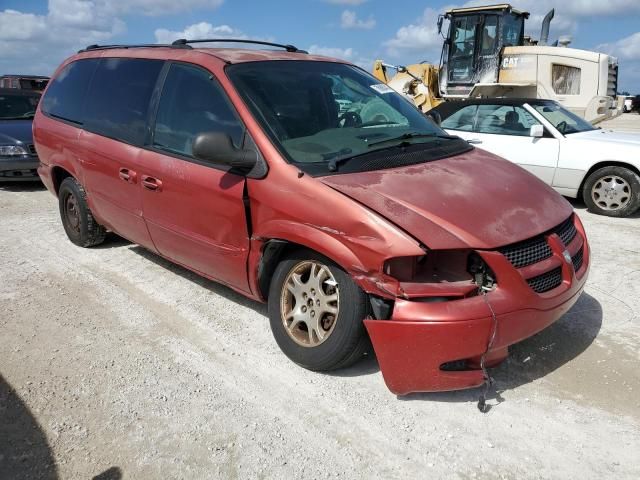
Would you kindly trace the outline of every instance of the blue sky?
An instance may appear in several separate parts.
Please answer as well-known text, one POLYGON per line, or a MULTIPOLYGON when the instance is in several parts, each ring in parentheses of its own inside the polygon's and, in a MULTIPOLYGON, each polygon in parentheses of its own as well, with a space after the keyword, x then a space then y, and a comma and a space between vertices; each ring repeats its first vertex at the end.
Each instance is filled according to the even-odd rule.
MULTIPOLYGON (((434 30, 437 14, 454 5, 498 3, 490 1, 439 2, 411 0, 262 0, 0 0, 0 72, 35 73, 48 74, 68 55, 89 43, 144 43, 164 41, 183 36, 232 36, 267 39, 295 45, 316 52, 346 58, 368 69, 375 58, 397 63, 410 63, 425 60, 438 61, 442 41, 434 30)), ((593 49, 618 56, 620 61, 620 88, 640 94, 640 0, 521 0, 511 2, 515 7, 532 12, 527 31, 538 37, 541 19, 551 7, 556 7, 556 16, 551 26, 551 39, 562 35, 570 35, 576 48, 593 49)))

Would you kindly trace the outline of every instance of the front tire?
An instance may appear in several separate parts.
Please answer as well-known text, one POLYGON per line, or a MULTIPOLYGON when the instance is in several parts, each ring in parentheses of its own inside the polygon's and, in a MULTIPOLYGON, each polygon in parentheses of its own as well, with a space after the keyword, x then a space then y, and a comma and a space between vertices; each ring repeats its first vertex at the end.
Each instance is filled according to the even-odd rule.
POLYGON ((96 222, 88 206, 86 199, 86 192, 80 183, 74 177, 68 177, 63 180, 60 186, 58 194, 60 212, 62 223, 66 233, 71 242, 81 247, 89 247, 97 245, 103 242, 106 236, 106 232, 105 228, 96 222))
POLYGON ((268 307, 271 330, 278 345, 287 357, 302 367, 315 371, 327 371, 346 367, 358 361, 369 349, 370 343, 362 321, 369 313, 368 297, 355 283, 347 273, 327 258, 310 251, 301 250, 291 254, 276 267, 269 290, 268 307))
POLYGON ((585 182, 583 189, 583 199, 589 211, 606 216, 617 217, 625 217, 631 215, 640 208, 640 177, 633 171, 625 167, 609 166, 598 169, 589 176, 585 182))

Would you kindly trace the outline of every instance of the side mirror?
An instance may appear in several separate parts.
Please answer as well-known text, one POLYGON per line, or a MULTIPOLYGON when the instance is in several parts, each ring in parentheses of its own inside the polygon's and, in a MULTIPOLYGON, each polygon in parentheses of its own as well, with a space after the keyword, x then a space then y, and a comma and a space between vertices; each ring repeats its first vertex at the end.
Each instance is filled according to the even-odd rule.
POLYGON ((539 124, 535 124, 537 125, 532 125, 530 128, 529 136, 531 137, 540 138, 544 136, 544 126, 539 124))
POLYGON ((443 15, 439 15, 437 22, 438 34, 440 34, 442 33, 442 29, 444 18, 444 16, 443 15))
POLYGON ((242 170, 247 171, 254 167, 257 161, 257 155, 255 151, 238 149, 234 146, 230 136, 221 132, 205 132, 196 136, 193 142, 192 151, 195 158, 208 162, 220 165, 225 165, 242 170))
POLYGON ((442 118, 439 112, 432 110, 425 114, 428 117, 437 125, 440 126, 442 122, 442 118))

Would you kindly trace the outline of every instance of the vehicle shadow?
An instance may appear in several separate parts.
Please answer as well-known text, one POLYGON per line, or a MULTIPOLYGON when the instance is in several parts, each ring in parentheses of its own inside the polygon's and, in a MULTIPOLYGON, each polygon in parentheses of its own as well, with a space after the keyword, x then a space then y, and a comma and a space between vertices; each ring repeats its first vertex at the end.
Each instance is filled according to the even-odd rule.
POLYGON ((0 181, 0 191, 17 192, 27 192, 47 190, 43 183, 39 180, 35 180, 33 181, 0 181))
POLYGON ((121 469, 118 467, 112 467, 93 477, 92 476, 92 480, 121 480, 123 477, 121 469))
MULTIPOLYGON (((546 376, 581 355, 593 342, 601 329, 603 313, 600 303, 593 297, 583 292, 575 305, 559 320, 539 333, 511 347, 508 359, 497 367, 489 371, 495 382, 488 397, 489 405, 493 406, 504 401, 502 394, 546 376)), ((481 391, 477 388, 463 391, 435 393, 419 393, 398 397, 402 400, 423 400, 447 402, 476 402, 481 391)))
POLYGON ((137 245, 133 245, 130 250, 161 267, 199 286, 208 290, 212 293, 219 295, 235 303, 244 307, 249 308, 262 315, 267 316, 267 305, 250 299, 236 292, 230 288, 220 283, 205 278, 185 268, 173 263, 154 253, 137 245))
POLYGON ((367 355, 355 364, 349 367, 333 371, 325 372, 326 375, 338 377, 354 377, 374 374, 380 372, 380 368, 374 352, 371 349, 371 352, 366 354, 367 355))
MULTIPOLYGON (((52 449, 49 444, 45 433, 28 407, 0 373, 0 478, 15 480, 55 480, 60 478, 52 449)), ((94 480, 121 480, 123 476, 120 468, 114 466, 93 477, 94 480)))
POLYGON ((29 409, 9 383, 0 374, 0 477, 14 480, 27 479, 58 479, 56 462, 44 432, 29 409))
POLYGON ((107 232, 104 243, 97 245, 90 248, 95 249, 99 250, 102 249, 107 249, 123 247, 128 245, 132 245, 132 242, 112 232, 107 232))

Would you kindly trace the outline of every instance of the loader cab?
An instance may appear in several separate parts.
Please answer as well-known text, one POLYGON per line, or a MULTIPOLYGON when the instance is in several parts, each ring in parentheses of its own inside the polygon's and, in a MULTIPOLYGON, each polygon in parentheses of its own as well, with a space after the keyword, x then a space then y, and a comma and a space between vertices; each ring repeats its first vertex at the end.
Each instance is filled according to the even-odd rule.
POLYGON ((449 28, 443 47, 439 77, 441 95, 447 97, 466 97, 476 83, 497 83, 500 63, 499 59, 502 48, 508 46, 520 46, 524 44, 524 22, 530 13, 515 10, 509 4, 486 7, 477 7, 454 9, 449 10, 438 20, 438 28, 441 33, 444 19, 449 20, 449 28))

